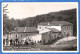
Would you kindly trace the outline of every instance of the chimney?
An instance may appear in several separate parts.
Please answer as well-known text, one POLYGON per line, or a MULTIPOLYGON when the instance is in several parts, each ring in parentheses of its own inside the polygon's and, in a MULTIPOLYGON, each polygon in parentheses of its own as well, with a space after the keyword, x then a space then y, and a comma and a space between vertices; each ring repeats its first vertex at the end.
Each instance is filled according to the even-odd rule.
POLYGON ((49 23, 48 24, 49 26, 49 23))
POLYGON ((25 33, 26 30, 26 25, 24 31, 25 33))

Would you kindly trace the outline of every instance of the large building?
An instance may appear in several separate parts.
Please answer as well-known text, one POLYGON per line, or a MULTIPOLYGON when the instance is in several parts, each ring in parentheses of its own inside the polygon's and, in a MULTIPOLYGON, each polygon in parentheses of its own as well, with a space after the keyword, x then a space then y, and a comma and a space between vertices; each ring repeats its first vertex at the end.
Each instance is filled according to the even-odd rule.
POLYGON ((38 24, 38 26, 37 30, 39 30, 39 32, 44 29, 49 28, 53 28, 57 30, 61 31, 61 32, 63 36, 68 36, 66 35, 71 36, 73 35, 73 24, 70 23, 66 21, 53 21, 51 22, 42 22, 38 24))
POLYGON ((10 39, 13 39, 17 37, 18 38, 24 37, 36 34, 40 33, 39 32, 36 28, 37 27, 16 27, 13 32, 11 32, 9 36, 12 38, 10 39))

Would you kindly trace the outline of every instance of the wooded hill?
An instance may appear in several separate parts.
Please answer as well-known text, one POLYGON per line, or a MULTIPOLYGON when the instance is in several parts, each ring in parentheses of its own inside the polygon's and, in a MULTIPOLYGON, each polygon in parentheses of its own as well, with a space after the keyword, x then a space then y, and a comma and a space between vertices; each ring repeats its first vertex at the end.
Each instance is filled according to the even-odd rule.
MULTIPOLYGON (((77 16, 76 10, 77 12, 77 9, 71 9, 69 10, 65 10, 57 12, 53 12, 46 14, 38 15, 34 17, 30 17, 20 20, 22 19, 16 19, 16 20, 12 18, 13 19, 8 19, 11 21, 9 22, 13 24, 12 25, 14 28, 19 26, 22 27, 27 26, 34 27, 32 26, 37 27, 37 25, 41 22, 45 22, 58 21, 67 21, 73 24, 73 32, 76 37, 77 30, 77 26, 76 28, 77 24, 76 25, 77 21, 76 22, 77 18, 76 16, 77 16)), ((26 13, 26 15, 27 15, 27 14, 26 13)), ((8 30, 8 29, 7 28, 7 30, 8 30)))

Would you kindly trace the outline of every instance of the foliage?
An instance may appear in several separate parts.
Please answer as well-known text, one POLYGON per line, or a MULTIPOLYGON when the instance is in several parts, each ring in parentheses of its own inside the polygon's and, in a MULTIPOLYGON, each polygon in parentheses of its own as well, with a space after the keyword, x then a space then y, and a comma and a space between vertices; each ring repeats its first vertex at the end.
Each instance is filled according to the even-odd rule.
POLYGON ((9 9, 6 9, 8 5, 7 3, 7 5, 3 7, 3 34, 4 34, 8 33, 12 31, 14 27, 11 22, 11 20, 9 20, 9 17, 7 15, 8 12, 6 11, 9 9))

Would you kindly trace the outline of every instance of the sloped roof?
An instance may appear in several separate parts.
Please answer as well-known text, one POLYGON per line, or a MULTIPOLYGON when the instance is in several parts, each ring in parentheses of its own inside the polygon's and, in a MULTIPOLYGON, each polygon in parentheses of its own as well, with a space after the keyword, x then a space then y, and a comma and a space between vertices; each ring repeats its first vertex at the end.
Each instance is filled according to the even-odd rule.
POLYGON ((39 25, 43 25, 44 27, 44 25, 49 26, 47 25, 54 26, 59 26, 68 25, 72 25, 72 24, 66 21, 53 21, 51 22, 43 22, 39 23, 39 25))
POLYGON ((49 29, 53 32, 60 32, 60 31, 54 28, 47 28, 49 29))
POLYGON ((48 29, 44 29, 39 32, 40 34, 43 33, 50 32, 52 30, 48 29))
POLYGON ((25 33, 26 32, 34 32, 38 31, 37 28, 33 27, 26 27, 25 33))
POLYGON ((60 31, 54 28, 47 28, 45 29, 44 29, 39 32, 40 34, 42 33, 51 32, 49 31, 56 32, 60 32, 60 31))
POLYGON ((15 30, 17 32, 24 32, 25 28, 26 27, 16 27, 15 30))
POLYGON ((35 27, 16 27, 15 30, 15 32, 38 32, 37 28, 35 27))

